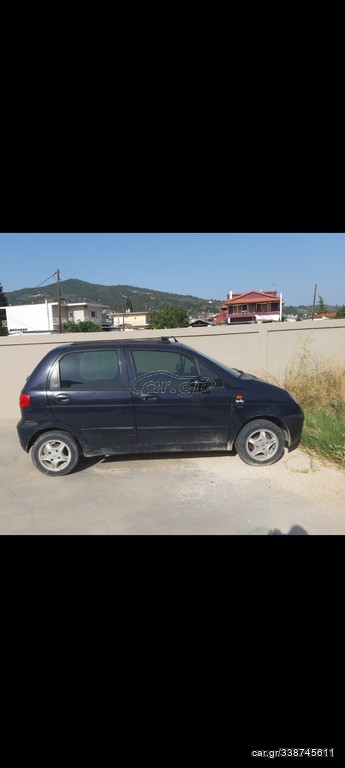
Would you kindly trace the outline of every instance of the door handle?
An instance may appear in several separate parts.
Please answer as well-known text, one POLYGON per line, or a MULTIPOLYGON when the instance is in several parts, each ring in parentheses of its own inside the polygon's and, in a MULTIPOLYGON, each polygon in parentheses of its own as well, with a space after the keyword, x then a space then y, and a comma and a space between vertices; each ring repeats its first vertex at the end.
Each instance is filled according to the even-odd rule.
POLYGON ((141 394, 140 399, 146 401, 151 401, 151 402, 159 400, 158 399, 158 397, 153 395, 142 395, 141 394))
POLYGON ((60 402, 63 403, 69 403, 71 400, 71 398, 67 396, 60 394, 62 395, 56 395, 54 399, 54 401, 60 402))

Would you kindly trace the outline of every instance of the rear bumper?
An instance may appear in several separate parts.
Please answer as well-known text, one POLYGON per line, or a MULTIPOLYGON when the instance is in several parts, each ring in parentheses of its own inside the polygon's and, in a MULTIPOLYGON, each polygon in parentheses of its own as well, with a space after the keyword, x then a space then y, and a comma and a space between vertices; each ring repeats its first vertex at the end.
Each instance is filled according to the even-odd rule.
POLYGON ((17 424, 17 433, 19 438, 20 444, 24 451, 29 452, 30 448, 30 443, 31 439, 39 430, 39 426, 37 422, 28 420, 20 420, 17 424))

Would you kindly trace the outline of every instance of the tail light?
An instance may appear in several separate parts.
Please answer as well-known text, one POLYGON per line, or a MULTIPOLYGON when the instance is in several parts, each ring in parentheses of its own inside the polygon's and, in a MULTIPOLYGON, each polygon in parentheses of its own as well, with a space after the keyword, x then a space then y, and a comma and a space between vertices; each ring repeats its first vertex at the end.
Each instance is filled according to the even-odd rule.
POLYGON ((29 394, 28 394, 24 392, 20 394, 19 403, 20 408, 23 409, 24 409, 30 406, 31 399, 29 394))

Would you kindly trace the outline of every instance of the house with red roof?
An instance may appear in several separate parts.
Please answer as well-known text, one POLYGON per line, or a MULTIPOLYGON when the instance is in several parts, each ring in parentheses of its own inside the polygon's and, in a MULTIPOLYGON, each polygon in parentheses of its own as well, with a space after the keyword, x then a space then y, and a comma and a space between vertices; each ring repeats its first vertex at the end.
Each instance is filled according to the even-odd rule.
POLYGON ((226 300, 214 318, 214 323, 218 325, 224 323, 232 324, 280 321, 282 318, 282 308, 283 304, 282 295, 278 296, 276 290, 272 291, 259 291, 253 290, 248 292, 238 293, 229 292, 226 300))

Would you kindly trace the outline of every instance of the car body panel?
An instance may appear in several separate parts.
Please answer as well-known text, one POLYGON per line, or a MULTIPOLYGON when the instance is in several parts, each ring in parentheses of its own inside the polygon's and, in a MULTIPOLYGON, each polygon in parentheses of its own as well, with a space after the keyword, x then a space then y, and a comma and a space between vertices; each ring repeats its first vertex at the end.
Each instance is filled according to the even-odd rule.
POLYGON ((298 445, 303 425, 303 411, 287 391, 242 372, 227 367, 189 347, 178 342, 151 340, 84 342, 63 345, 48 352, 28 378, 22 392, 30 394, 30 405, 22 410, 22 415, 17 427, 20 444, 28 452, 36 438, 43 432, 56 429, 68 432, 77 440, 85 456, 165 451, 231 450, 238 434, 245 423, 259 418, 268 419, 283 429, 287 447, 291 449, 298 445), (62 371, 70 370, 77 361, 79 374, 63 379, 62 371), (107 362, 116 360, 117 374, 107 373, 107 362), (151 370, 150 365, 156 359, 163 360, 164 367, 151 370), (101 360, 101 386, 98 372, 91 369, 101 360))

